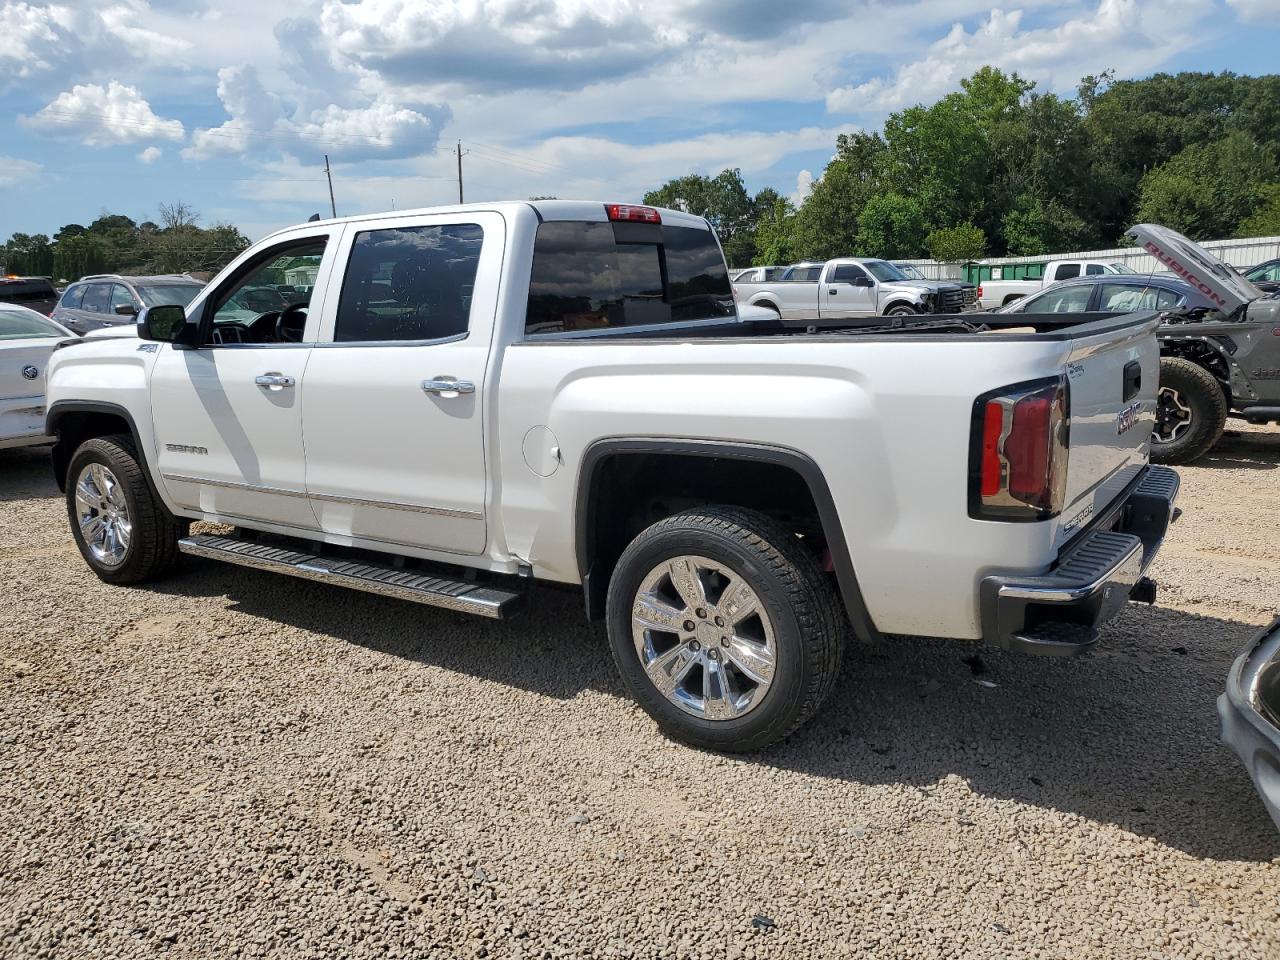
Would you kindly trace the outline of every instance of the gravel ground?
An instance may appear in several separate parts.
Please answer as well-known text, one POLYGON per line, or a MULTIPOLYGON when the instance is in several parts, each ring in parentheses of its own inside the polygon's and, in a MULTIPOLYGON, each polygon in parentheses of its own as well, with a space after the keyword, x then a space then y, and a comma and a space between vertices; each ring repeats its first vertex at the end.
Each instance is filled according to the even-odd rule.
POLYGON ((576 596, 545 589, 523 619, 504 625, 209 562, 188 562, 179 576, 152 589, 108 588, 91 575, 72 546, 43 454, 0 453, 0 955, 7 957, 988 957, 1275 957, 1280 955, 1280 840, 1235 758, 1216 742, 1215 702, 1232 657, 1278 605, 1280 432, 1247 428, 1183 475, 1184 512, 1154 573, 1166 586, 1158 608, 1132 607, 1108 628, 1098 653, 1065 663, 982 652, 957 643, 905 639, 851 651, 840 689, 817 720, 768 754, 732 760, 668 743, 620 692, 600 629, 583 624, 576 596))

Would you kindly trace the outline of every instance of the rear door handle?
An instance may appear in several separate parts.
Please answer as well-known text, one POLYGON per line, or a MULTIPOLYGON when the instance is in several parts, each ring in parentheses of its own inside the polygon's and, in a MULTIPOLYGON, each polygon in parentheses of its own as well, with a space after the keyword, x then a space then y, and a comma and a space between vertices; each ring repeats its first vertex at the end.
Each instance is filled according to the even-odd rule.
POLYGON ((1142 378, 1141 373, 1141 364, 1137 361, 1131 361, 1124 366, 1123 374, 1122 402, 1127 402, 1140 391, 1142 378))
POLYGON ((450 398, 465 394, 473 394, 476 390, 473 382, 460 380, 450 377, 437 377, 422 381, 421 386, 424 392, 450 398))
POLYGON ((296 381, 294 377, 289 376, 274 372, 258 375, 255 379, 255 384, 259 386, 274 390, 295 386, 296 381))

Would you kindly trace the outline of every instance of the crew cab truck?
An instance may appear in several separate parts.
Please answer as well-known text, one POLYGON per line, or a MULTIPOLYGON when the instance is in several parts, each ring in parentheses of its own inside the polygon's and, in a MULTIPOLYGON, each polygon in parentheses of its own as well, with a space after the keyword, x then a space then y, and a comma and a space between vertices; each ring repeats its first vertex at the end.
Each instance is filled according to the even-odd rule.
MULTIPOLYGON (((992 309, 1007 305, 1019 299, 1039 292, 1052 283, 1081 276, 1112 274, 1130 274, 1135 272, 1122 263, 1090 260, 1051 260, 1045 266, 1041 277, 1026 279, 983 279, 978 286, 978 299, 983 309, 992 309)), ((999 267, 987 268, 995 271, 999 267)))
POLYGON ((842 320, 854 317, 909 316, 921 313, 961 313, 973 303, 965 297, 963 284, 911 279, 896 266, 884 260, 843 258, 830 260, 823 264, 796 264, 779 280, 755 283, 735 282, 733 291, 738 302, 771 310, 781 319, 819 321, 842 320))
POLYGON ((627 688, 667 733, 691 743, 724 750, 756 750, 785 735, 817 710, 837 679, 846 635, 916 634, 967 639, 1035 653, 1066 654, 1089 648, 1100 624, 1132 598, 1153 598, 1145 572, 1173 515, 1176 473, 1147 464, 1157 378, 1156 315, 892 318, 817 331, 738 317, 721 249, 707 221, 681 212, 622 204, 540 201, 469 205, 308 223, 267 237, 239 256, 186 307, 156 306, 140 313, 137 338, 86 338, 55 350, 48 378, 47 427, 58 439, 53 458, 75 542, 90 568, 107 583, 136 584, 164 576, 184 553, 501 619, 515 612, 535 579, 581 589, 588 618, 604 618, 613 655, 627 688), (248 320, 229 303, 283 264, 310 263, 317 279, 309 295, 248 320), (190 532, 193 519, 225 525, 214 532, 190 532))

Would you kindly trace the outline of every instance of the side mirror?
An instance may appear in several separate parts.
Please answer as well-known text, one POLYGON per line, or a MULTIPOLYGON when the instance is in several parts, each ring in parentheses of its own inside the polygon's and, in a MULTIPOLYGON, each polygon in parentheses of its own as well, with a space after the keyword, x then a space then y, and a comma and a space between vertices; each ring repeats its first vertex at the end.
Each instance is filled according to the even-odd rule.
POLYGON ((874 284, 874 280, 867 276, 856 277, 852 284, 856 287, 872 287, 874 284))
POLYGON ((126 316, 136 316, 138 312, 137 308, 132 304, 120 304, 115 307, 114 312, 119 315, 126 316))
POLYGON ((140 339, 157 342, 172 343, 178 342, 187 324, 185 309, 179 305, 160 305, 143 309, 137 316, 138 335, 140 339))

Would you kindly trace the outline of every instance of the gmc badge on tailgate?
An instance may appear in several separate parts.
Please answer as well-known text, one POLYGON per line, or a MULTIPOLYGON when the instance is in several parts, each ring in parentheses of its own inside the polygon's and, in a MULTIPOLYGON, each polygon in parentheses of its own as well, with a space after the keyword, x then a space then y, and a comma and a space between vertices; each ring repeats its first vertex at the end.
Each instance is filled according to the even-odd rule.
POLYGON ((1117 415, 1117 434, 1122 435, 1136 425, 1142 406, 1142 401, 1135 401, 1119 411, 1117 415))

